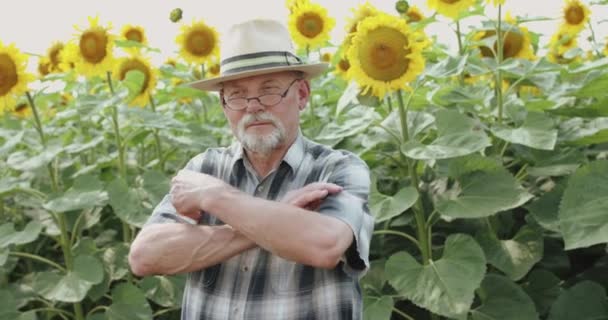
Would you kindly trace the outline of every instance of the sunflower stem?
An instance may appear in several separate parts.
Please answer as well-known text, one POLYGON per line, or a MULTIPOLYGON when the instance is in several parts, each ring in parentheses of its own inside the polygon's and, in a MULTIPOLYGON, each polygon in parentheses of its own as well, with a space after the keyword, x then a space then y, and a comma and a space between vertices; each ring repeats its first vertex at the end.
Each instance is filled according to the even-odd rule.
MULTIPOLYGON (((421 197, 419 196, 414 205, 413 209, 415 216, 419 246, 421 250, 423 262, 424 266, 428 264, 431 258, 431 247, 428 234, 430 234, 432 226, 427 226, 422 203, 421 197)), ((406 103, 404 104, 401 90, 397 90, 397 96, 399 107, 399 111, 403 144, 407 143, 410 139, 408 130, 407 117, 407 111, 417 87, 410 93, 410 94, 406 103)), ((419 195, 420 193, 419 184, 416 169, 417 162, 413 159, 409 158, 400 152, 405 159, 408 169, 408 174, 412 184, 416 189, 419 195)))
MULTIPOLYGON (((458 43, 458 53, 460 57, 464 54, 464 50, 462 41, 461 37, 462 37, 460 22, 460 20, 456 20, 456 32, 458 43)), ((462 71, 459 75, 459 81, 461 85, 464 85, 464 74, 462 71)))
POLYGON ((60 271, 65 272, 66 272, 66 269, 60 265, 52 261, 40 256, 24 252, 9 252, 9 255, 34 260, 44 263, 53 267, 60 271))
MULTIPOLYGON (((36 105, 32 96, 30 92, 26 90, 26 95, 34 116, 36 129, 40 137, 41 143, 45 150, 47 146, 47 141, 36 105)), ((47 168, 51 181, 52 191, 58 191, 59 187, 58 181, 57 179, 57 175, 52 162, 47 164, 47 168)))
MULTIPOLYGON (((601 53, 598 48, 597 41, 595 35, 595 33, 590 20, 587 21, 590 30, 591 36, 591 41, 593 44, 593 48, 597 56, 601 56, 601 53)), ((608 44, 607 45, 608 47, 608 44)))
MULTIPOLYGON (((162 147, 158 129, 154 129, 153 132, 155 140, 156 151, 159 162, 159 169, 162 171, 164 168, 164 162, 162 154, 162 147)), ((155 102, 151 94, 149 98, 150 102, 151 108, 154 113, 156 113, 156 107, 155 102)))
POLYGON ((502 16, 502 5, 500 4, 498 5, 498 9, 497 36, 497 55, 496 53, 497 60, 496 81, 495 88, 496 96, 498 111, 498 123, 501 124, 503 115, 503 105, 502 82, 502 72, 500 68, 503 61, 503 38, 501 30, 502 16))

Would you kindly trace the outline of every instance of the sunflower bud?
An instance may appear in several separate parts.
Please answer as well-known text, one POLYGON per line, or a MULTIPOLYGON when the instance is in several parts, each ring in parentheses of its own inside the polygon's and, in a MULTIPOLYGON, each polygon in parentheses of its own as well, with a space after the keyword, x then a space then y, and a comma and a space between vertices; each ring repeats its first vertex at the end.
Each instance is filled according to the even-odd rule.
POLYGON ((405 14, 408 11, 409 7, 409 3, 405 0, 398 0, 395 5, 395 8, 397 12, 401 14, 405 14))
POLYGON ((170 14, 170 20, 175 23, 176 22, 180 21, 182 18, 182 14, 183 12, 181 8, 176 8, 172 10, 170 14))

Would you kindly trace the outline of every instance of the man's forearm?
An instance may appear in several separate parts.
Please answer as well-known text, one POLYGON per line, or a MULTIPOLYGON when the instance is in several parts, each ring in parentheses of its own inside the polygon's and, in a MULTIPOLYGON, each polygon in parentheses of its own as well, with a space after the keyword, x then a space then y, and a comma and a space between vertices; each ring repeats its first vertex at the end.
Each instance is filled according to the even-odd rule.
POLYGON ((353 233, 349 226, 340 220, 300 208, 289 204, 253 197, 233 189, 220 195, 209 204, 206 210, 242 233, 261 247, 284 258, 301 263, 316 266, 331 268, 336 264, 343 253, 353 240, 353 233))
POLYGON ((229 226, 207 226, 172 223, 151 225, 141 230, 131 247, 129 255, 129 262, 134 273, 140 276, 156 274, 175 274, 199 270, 227 260, 236 255, 251 248, 255 247, 255 243, 229 226))

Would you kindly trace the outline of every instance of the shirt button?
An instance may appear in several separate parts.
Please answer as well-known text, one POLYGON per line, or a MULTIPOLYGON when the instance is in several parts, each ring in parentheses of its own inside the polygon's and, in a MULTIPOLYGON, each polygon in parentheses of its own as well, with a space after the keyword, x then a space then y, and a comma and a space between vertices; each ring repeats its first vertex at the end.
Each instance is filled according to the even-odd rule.
POLYGON ((248 266, 244 265, 243 267, 242 265, 242 270, 243 272, 247 272, 248 270, 248 266))

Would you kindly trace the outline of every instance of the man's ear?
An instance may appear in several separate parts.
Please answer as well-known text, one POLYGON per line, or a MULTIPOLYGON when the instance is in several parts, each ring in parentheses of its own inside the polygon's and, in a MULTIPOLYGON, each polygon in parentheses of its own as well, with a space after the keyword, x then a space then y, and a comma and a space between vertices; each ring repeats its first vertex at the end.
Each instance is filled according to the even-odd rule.
POLYGON ((304 79, 300 81, 300 85, 298 87, 298 96, 299 100, 298 107, 300 111, 304 110, 310 98, 310 83, 308 80, 304 79))
POLYGON ((219 90, 219 94, 220 104, 223 106, 221 107, 225 107, 224 93, 223 89, 221 89, 219 90))

